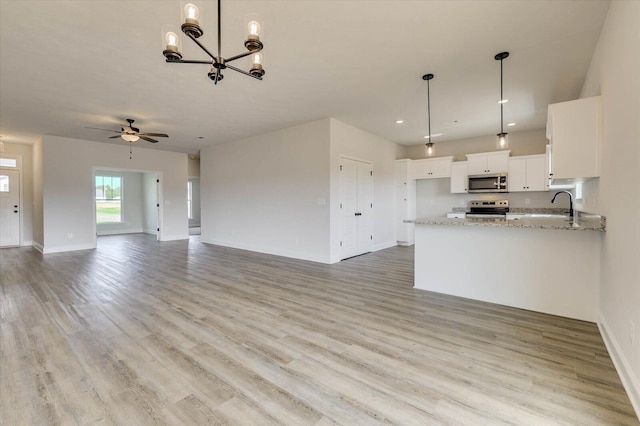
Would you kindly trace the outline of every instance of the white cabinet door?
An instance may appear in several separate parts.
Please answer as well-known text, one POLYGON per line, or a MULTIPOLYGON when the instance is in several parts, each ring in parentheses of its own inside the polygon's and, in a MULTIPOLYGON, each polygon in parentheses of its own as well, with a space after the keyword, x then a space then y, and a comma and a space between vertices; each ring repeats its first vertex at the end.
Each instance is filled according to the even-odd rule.
POLYGON ((451 165, 451 193, 467 193, 468 177, 467 179, 468 171, 468 162, 453 162, 451 165))
POLYGON ((532 157, 527 160, 527 190, 532 191, 548 191, 548 180, 546 168, 547 159, 546 155, 539 155, 541 156, 532 157))
POLYGON ((20 195, 19 170, 0 170, 0 247, 20 246, 20 195))
POLYGON ((520 192, 527 191, 527 162, 526 158, 513 157, 509 160, 508 181, 508 188, 509 192, 520 192))
POLYGON ((508 186, 509 192, 544 191, 548 190, 547 183, 547 174, 546 169, 547 155, 532 155, 530 156, 511 157, 509 161, 508 186))
POLYGON ((554 183, 574 183, 590 179, 599 176, 599 155, 601 140, 601 97, 597 96, 549 105, 548 109, 547 132, 547 137, 550 141, 551 149, 552 178, 554 183))
POLYGON ((340 258, 344 259, 371 251, 373 244, 373 186, 372 163, 364 162, 340 157, 340 198, 341 222, 340 258))
POLYGON ((467 154, 468 164, 468 175, 476 175, 498 173, 507 173, 509 168, 509 159, 510 151, 497 151, 485 153, 467 154))
POLYGON ((414 179, 426 179, 450 177, 451 169, 451 163, 453 160, 453 156, 446 156, 448 157, 426 158, 428 159, 413 160, 411 163, 411 170, 410 177, 414 179))
POLYGON ((505 151, 493 153, 487 155, 487 167, 488 173, 507 173, 509 168, 509 152, 505 151))

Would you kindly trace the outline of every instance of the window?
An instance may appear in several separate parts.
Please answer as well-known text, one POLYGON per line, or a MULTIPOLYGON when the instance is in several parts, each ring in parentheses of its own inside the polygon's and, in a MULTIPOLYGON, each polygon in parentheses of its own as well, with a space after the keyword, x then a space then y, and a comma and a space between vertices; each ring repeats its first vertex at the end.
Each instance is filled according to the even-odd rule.
POLYGON ((96 176, 96 181, 95 185, 96 191, 96 220, 98 224, 103 223, 117 223, 122 222, 122 176, 96 176))
POLYGON ((13 158, 0 158, 0 167, 4 167, 17 168, 17 159, 13 158))
POLYGON ((9 176, 5 175, 0 175, 0 192, 9 192, 9 176))
POLYGON ((193 219, 192 200, 192 182, 188 180, 188 189, 187 187, 188 193, 187 192, 188 197, 187 201, 188 213, 188 219, 193 219))

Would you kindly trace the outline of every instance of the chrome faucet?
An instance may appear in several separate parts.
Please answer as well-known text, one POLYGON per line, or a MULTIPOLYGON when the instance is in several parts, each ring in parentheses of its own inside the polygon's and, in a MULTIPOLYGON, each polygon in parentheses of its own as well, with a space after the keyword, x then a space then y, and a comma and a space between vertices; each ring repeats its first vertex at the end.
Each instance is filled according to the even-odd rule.
POLYGON ((551 203, 555 203, 556 197, 560 194, 565 193, 569 195, 569 215, 572 219, 574 215, 573 204, 573 194, 569 191, 559 191, 554 195, 552 201, 551 199, 551 203))

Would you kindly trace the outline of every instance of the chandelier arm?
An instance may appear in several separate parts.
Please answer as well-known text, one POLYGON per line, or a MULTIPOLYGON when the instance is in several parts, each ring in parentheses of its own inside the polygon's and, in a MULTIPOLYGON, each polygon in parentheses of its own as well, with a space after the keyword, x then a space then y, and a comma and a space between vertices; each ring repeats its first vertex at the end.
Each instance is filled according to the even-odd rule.
POLYGON ((262 77, 258 76, 255 76, 247 72, 237 68, 230 65, 227 65, 227 68, 243 74, 256 79, 261 80, 262 80, 262 77))
POLYGON ((218 63, 217 62, 216 56, 215 56, 202 44, 194 37, 191 35, 187 33, 187 36, 194 42, 205 52, 213 59, 214 63, 218 63))
POLYGON ((246 57, 252 54, 260 52, 263 49, 258 49, 256 50, 248 51, 238 55, 225 59, 225 63, 226 63, 242 58, 246 57))
POLYGON ((206 64, 211 65, 213 61, 209 60, 171 60, 167 59, 166 62, 169 63, 185 63, 202 64, 206 64))

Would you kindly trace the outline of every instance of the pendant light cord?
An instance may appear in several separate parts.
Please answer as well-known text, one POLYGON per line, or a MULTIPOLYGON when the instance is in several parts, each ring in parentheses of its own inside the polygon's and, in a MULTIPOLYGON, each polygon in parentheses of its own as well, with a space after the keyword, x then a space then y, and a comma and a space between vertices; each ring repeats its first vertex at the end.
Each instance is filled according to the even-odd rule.
POLYGON ((431 139, 430 120, 430 87, 429 80, 427 80, 427 84, 428 102, 428 129, 429 143, 432 143, 431 139))
POLYGON ((504 133, 503 126, 503 107, 504 103, 503 92, 503 59, 500 59, 500 87, 501 91, 500 98, 501 118, 501 133, 504 133))
POLYGON ((222 57, 221 48, 221 9, 220 0, 218 0, 217 9, 218 7, 218 54, 221 58, 222 57))

